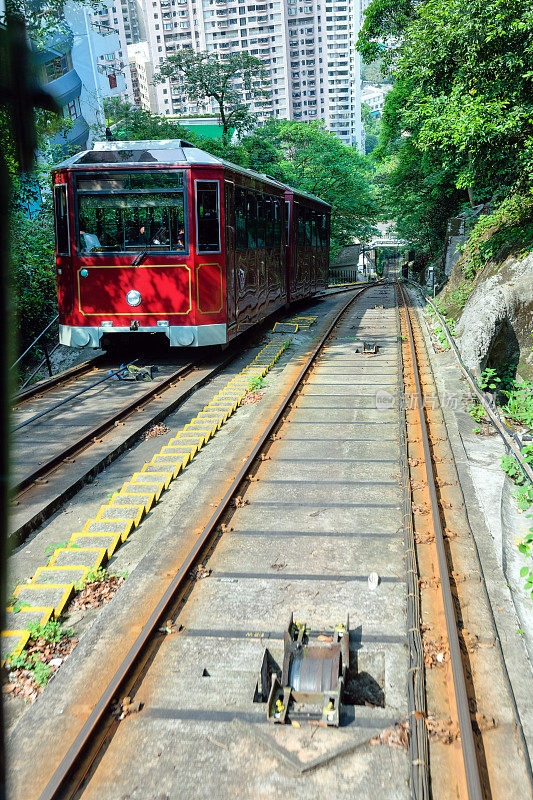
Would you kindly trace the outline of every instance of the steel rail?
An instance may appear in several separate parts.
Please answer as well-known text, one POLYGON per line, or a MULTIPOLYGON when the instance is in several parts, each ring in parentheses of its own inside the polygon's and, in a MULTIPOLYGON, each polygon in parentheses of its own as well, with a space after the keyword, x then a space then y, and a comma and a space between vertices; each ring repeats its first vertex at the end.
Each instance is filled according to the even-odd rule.
POLYGON ((68 458, 77 453, 87 445, 107 432, 124 418, 128 416, 159 393, 165 391, 172 383, 183 378, 192 371, 194 365, 190 363, 181 367, 169 376, 152 387, 140 396, 136 398, 108 417, 51 458, 36 469, 22 478, 13 488, 14 494, 19 494, 25 489, 33 484, 39 479, 53 470, 68 458))
POLYGON ((20 404, 37 395, 43 394, 49 391, 53 388, 67 382, 88 372, 95 368, 97 368, 100 362, 105 360, 106 356, 104 353, 94 358, 72 367, 50 378, 33 385, 26 389, 18 392, 14 395, 13 400, 15 405, 20 404))
POLYGON ((469 800, 482 800, 483 796, 478 762, 473 732, 468 698, 453 599, 449 575, 449 567, 447 559, 438 501, 426 420, 424 413, 424 404, 419 372, 419 366, 408 304, 403 287, 398 283, 398 290, 405 310, 408 336, 413 364, 413 369, 428 488, 430 496, 433 527, 435 534, 439 573, 449 647, 456 705, 460 731, 463 760, 467 790, 469 800))
POLYGON ((42 411, 10 429, 14 432, 43 417, 75 399, 88 391, 117 376, 126 371, 129 366, 135 363, 138 359, 135 359, 117 370, 113 371, 86 387, 56 403, 43 411, 42 411))
MULTIPOLYGON (((308 358, 257 442, 253 447, 242 466, 168 586, 159 600, 127 654, 111 679, 40 796, 38 800, 57 800, 73 796, 86 774, 87 769, 76 783, 67 788, 67 783, 85 753, 90 747, 92 738, 108 713, 113 702, 143 656, 150 641, 170 605, 190 579, 189 573, 216 536, 218 525, 227 513, 233 498, 241 485, 246 479, 253 464, 267 443, 286 412, 302 383, 337 324, 355 300, 370 287, 366 286, 344 304, 308 358)), ((100 748, 93 748, 91 752, 94 761, 100 748)))

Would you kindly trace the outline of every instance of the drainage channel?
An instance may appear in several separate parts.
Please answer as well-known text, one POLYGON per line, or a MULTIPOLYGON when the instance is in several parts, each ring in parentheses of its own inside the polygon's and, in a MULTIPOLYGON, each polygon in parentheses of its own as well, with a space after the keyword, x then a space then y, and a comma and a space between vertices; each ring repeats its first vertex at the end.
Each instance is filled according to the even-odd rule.
POLYGON ((164 593, 157 603, 130 650, 118 668, 42 793, 39 800, 75 797, 80 787, 95 761, 112 737, 118 726, 117 719, 110 714, 111 707, 122 696, 126 694, 133 696, 161 641, 158 631, 165 618, 175 616, 191 588, 191 573, 206 556, 222 533, 225 518, 233 507, 239 504, 239 495, 257 464, 261 464, 261 455, 272 440, 310 371, 339 322, 359 296, 370 287, 365 287, 343 306, 301 369, 295 380, 259 439, 252 448, 238 473, 164 593))

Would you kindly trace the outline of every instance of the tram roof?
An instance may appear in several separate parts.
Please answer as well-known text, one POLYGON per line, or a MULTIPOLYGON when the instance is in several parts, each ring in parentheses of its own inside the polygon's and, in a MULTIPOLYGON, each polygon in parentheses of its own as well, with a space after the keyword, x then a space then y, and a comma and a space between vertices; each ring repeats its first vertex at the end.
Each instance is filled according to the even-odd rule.
POLYGON ((313 194, 291 187, 272 177, 234 164, 200 149, 185 140, 178 139, 174 140, 101 141, 103 142, 94 142, 92 150, 82 151, 68 158, 59 164, 54 169, 77 167, 115 165, 131 166, 136 165, 153 164, 173 166, 182 165, 214 165, 225 166, 241 173, 278 187, 287 188, 296 194, 313 200, 329 207, 327 203, 313 194))

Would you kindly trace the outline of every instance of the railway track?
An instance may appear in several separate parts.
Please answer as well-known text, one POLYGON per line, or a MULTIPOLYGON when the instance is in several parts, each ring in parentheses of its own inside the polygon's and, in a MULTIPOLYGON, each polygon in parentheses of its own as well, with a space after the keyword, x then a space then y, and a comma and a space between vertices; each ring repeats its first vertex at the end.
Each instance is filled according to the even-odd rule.
POLYGON ((176 366, 169 362, 160 362, 154 381, 146 389, 144 383, 118 383, 110 374, 121 370, 105 355, 100 355, 25 390, 14 397, 15 423, 14 427, 15 455, 12 476, 14 512, 12 516, 10 538, 12 546, 16 546, 78 491, 80 487, 116 458, 149 428, 159 422, 238 355, 238 346, 235 342, 225 354, 211 359, 212 364, 202 369, 202 359, 176 366), (171 390, 196 370, 199 378, 175 397, 171 390), (154 403, 168 394, 172 395, 167 403, 154 403), (128 435, 125 425, 133 428, 132 436, 128 435), (149 404, 153 404, 153 414, 149 412, 149 404))
MULTIPOLYGON (((135 640, 113 670, 91 711, 84 714, 38 800, 173 796, 177 785, 186 797, 235 797, 246 779, 246 796, 322 797, 325 783, 338 796, 478 798, 507 797, 512 780, 525 787, 524 754, 511 742, 503 715, 499 726, 484 728, 479 719, 483 693, 495 701, 465 639, 463 605, 472 600, 472 587, 462 587, 456 566, 468 560, 451 547, 450 514, 458 528, 459 513, 446 492, 457 492, 436 431, 440 420, 426 407, 431 380, 422 334, 404 291, 391 285, 361 290, 345 304, 301 367, 260 436, 253 437, 245 460, 159 597, 138 599, 147 610, 135 640), (292 611, 323 636, 349 612, 351 663, 340 729, 310 727, 295 715, 292 727, 267 724, 264 706, 253 702, 254 677, 259 671, 265 642, 281 664, 283 629, 292 611), (379 346, 375 356, 358 353, 353 341, 379 346), (124 719, 116 711, 129 705, 141 710, 124 719), (496 751, 507 767, 501 772, 493 756, 496 751), (399 750, 378 745, 396 738, 399 750), (408 727, 409 751, 400 749, 408 727)), ((483 654, 497 670, 493 656, 483 654)), ((500 697, 503 711, 510 703, 500 697)))
POLYGON ((62 372, 47 379, 42 380, 17 393, 13 399, 13 404, 16 409, 27 401, 33 398, 43 396, 57 387, 66 385, 76 381, 86 375, 97 370, 107 363, 107 355, 101 354, 80 364, 74 366, 62 372))
POLYGON ((75 386, 76 392, 63 396, 55 403, 50 403, 54 387, 50 387, 44 397, 45 408, 33 416, 38 417, 15 436, 16 453, 23 458, 15 465, 14 484, 14 513, 12 517, 11 537, 13 544, 18 544, 77 492, 79 488, 120 455, 154 425, 158 423, 227 365, 236 355, 231 351, 208 361, 186 362, 177 367, 171 364, 163 364, 150 382, 107 382, 105 374, 83 386, 82 405, 77 405, 76 396, 80 391, 78 380, 75 386))

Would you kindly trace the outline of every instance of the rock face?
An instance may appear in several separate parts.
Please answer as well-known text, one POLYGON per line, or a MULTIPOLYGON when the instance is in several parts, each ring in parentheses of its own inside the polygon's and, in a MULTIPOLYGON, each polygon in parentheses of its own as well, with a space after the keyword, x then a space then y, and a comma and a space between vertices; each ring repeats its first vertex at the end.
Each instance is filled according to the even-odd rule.
POLYGON ((470 231, 477 220, 482 213, 489 213, 490 209, 488 206, 478 205, 474 209, 470 209, 457 215, 448 221, 446 237, 444 248, 444 271, 446 276, 450 276, 461 255, 460 248, 467 241, 470 231))
POLYGON ((509 257, 501 263, 485 268, 477 280, 471 295, 466 304, 457 327, 459 348, 466 365, 477 375, 487 367, 496 368, 499 372, 506 368, 516 372, 524 378, 533 379, 533 252, 522 258, 509 257))

